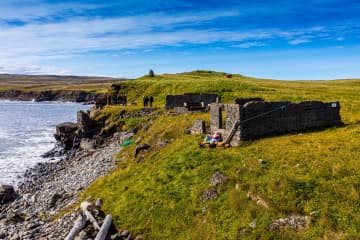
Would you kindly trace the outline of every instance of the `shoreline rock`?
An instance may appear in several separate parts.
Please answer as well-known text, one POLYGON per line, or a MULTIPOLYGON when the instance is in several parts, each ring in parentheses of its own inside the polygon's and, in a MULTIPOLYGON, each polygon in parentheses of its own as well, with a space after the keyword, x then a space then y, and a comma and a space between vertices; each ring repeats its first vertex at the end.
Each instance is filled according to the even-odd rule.
POLYGON ((10 185, 0 185, 0 204, 3 204, 14 201, 17 197, 18 196, 14 189, 14 187, 10 185))
POLYGON ((96 134, 101 130, 96 122, 90 118, 90 112, 86 112, 81 110, 77 112, 77 123, 70 122, 66 122, 56 125, 56 132, 54 136, 57 141, 54 148, 47 152, 42 155, 42 157, 48 157, 46 158, 63 156, 68 157, 72 156, 79 148, 84 149, 94 149, 103 143, 104 138, 96 134))
MULTIPOLYGON (((60 213, 66 209, 70 209, 78 200, 79 196, 79 191, 83 190, 99 177, 104 175, 114 168, 115 164, 113 157, 120 149, 117 140, 118 136, 107 140, 103 145, 94 150, 76 150, 72 156, 62 158, 55 162, 40 163, 25 172, 23 181, 18 186, 19 197, 12 202, 0 206, 0 239, 12 240, 23 239, 63 239, 71 228, 74 221, 77 216, 75 213, 68 213, 54 221, 60 213)), ((127 133, 119 133, 122 135, 127 135, 127 133)))

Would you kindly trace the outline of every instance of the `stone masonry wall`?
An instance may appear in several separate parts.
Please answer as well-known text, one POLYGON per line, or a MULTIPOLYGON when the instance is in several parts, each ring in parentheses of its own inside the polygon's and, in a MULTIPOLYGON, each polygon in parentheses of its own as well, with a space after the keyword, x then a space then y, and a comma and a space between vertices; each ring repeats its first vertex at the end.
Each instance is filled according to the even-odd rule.
POLYGON ((241 118, 242 122, 240 126, 241 132, 241 140, 249 140, 258 138, 263 136, 276 135, 290 132, 303 131, 311 129, 322 128, 334 126, 338 126, 342 124, 339 112, 340 110, 340 106, 339 102, 327 103, 316 101, 308 101, 295 104, 288 102, 249 102, 244 105, 241 118))
MULTIPOLYGON (((226 118, 225 125, 225 131, 226 135, 227 135, 233 126, 234 123, 239 120, 241 121, 242 119, 243 106, 242 105, 234 104, 226 104, 225 107, 225 120, 226 118)), ((230 143, 232 146, 236 146, 240 143, 241 137, 240 127, 235 133, 230 143)))
POLYGON ((218 94, 199 94, 187 93, 189 94, 179 95, 167 95, 166 98, 166 103, 165 108, 168 109, 172 109, 176 107, 182 107, 184 106, 184 102, 191 103, 197 103, 204 102, 205 106, 209 105, 207 104, 215 103, 218 98, 218 94))
POLYGON ((225 129, 231 129, 234 123, 241 118, 242 114, 241 113, 243 108, 242 105, 234 104, 226 104, 225 107, 225 129))
POLYGON ((232 140, 230 145, 238 145, 241 140, 250 140, 265 136, 276 135, 287 133, 334 126, 338 126, 342 124, 340 114, 340 106, 339 102, 335 102, 325 103, 317 101, 307 101, 298 103, 282 102, 268 102, 259 101, 255 102, 248 102, 243 105, 235 104, 224 104, 226 119, 224 129, 222 129, 221 118, 221 105, 217 104, 211 104, 210 113, 210 126, 211 132, 220 129, 225 135, 229 133, 235 121, 240 120, 241 123, 232 140))
POLYGON ((223 105, 221 104, 217 104, 215 103, 210 105, 210 128, 211 134, 212 134, 219 129, 221 129, 223 124, 222 123, 222 109, 223 105))
POLYGON ((248 102, 257 101, 264 101, 264 99, 256 97, 257 98, 236 98, 235 101, 236 104, 243 105, 248 102))

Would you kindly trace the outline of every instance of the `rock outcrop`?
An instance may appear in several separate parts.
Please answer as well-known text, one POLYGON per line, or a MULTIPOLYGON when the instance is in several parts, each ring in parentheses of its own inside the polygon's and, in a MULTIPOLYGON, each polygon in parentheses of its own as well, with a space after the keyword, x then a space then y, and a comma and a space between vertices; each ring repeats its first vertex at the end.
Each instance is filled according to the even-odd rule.
POLYGON ((4 204, 15 200, 17 197, 18 196, 13 187, 14 186, 8 185, 0 185, 0 204, 4 204))
POLYGON ((58 124, 56 127, 55 139, 61 144, 59 145, 65 149, 63 150, 71 150, 74 146, 74 141, 76 134, 76 132, 79 128, 77 124, 75 123, 70 122, 66 122, 64 123, 58 124))
POLYGON ((77 133, 76 133, 79 138, 90 138, 94 135, 96 135, 99 131, 97 122, 91 119, 89 113, 82 110, 77 112, 77 123, 78 129, 77 133))
POLYGON ((96 135, 99 131, 99 127, 96 121, 92 120, 88 112, 80 111, 77 114, 77 123, 67 122, 56 125, 56 132, 54 136, 57 142, 54 148, 41 156, 46 157, 55 157, 65 155, 70 155, 74 153, 78 148, 87 149, 87 150, 94 149, 99 145, 103 144, 103 137, 96 135))
POLYGON ((226 183, 228 181, 228 177, 223 173, 219 172, 215 172, 210 178, 209 181, 209 185, 214 186, 215 186, 226 183))

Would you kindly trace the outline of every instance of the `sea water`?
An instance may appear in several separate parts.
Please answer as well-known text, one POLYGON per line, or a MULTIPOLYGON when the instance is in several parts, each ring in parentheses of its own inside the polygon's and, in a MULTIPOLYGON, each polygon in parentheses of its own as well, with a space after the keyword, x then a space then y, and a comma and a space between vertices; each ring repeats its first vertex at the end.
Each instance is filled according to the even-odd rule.
POLYGON ((28 168, 33 166, 39 162, 50 161, 40 156, 54 147, 55 141, 54 136, 55 130, 55 126, 60 123, 69 121, 76 122, 76 112, 80 110, 86 110, 91 107, 88 105, 83 105, 76 103, 42 102, 27 102, 5 101, 0 100, 0 184, 10 184, 15 185, 20 180, 19 176, 28 168))

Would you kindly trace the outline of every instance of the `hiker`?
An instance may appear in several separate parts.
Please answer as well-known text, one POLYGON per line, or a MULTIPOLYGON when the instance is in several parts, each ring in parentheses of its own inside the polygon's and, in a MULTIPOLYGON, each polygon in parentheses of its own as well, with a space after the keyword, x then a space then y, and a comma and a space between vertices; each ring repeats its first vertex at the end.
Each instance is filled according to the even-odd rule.
POLYGON ((145 109, 148 105, 149 100, 148 96, 144 96, 143 101, 143 105, 145 109))
POLYGON ((126 95, 123 95, 122 98, 122 105, 125 106, 127 105, 127 99, 126 95))
POLYGON ((152 104, 154 100, 153 96, 150 96, 149 100, 150 106, 150 108, 152 108, 152 104))

